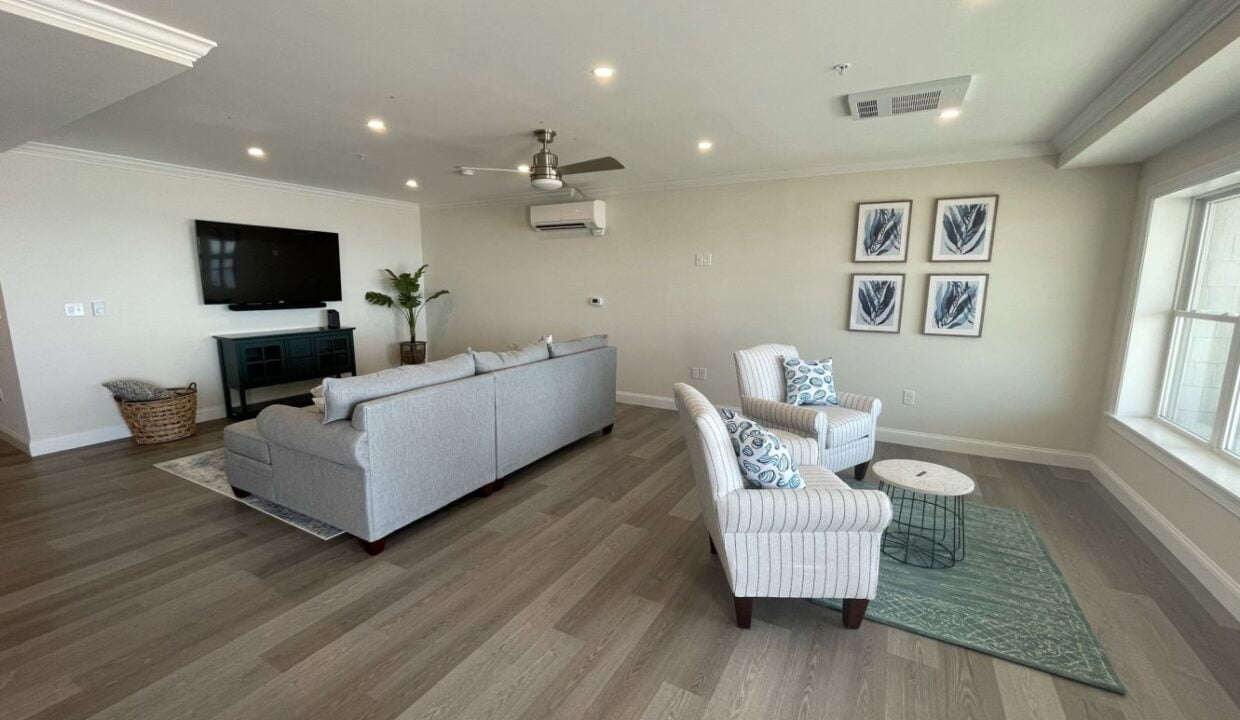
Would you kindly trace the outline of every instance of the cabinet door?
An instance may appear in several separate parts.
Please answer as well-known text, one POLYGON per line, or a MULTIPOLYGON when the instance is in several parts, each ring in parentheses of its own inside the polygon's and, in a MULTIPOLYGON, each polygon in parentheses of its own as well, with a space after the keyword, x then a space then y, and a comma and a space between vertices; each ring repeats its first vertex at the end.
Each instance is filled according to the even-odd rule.
POLYGON ((283 381, 286 373, 286 360, 284 343, 277 341, 265 341, 261 342, 248 343, 239 347, 244 377, 243 384, 249 387, 278 383, 283 381))
POLYGON ((351 367, 351 356, 350 337, 346 334, 315 337, 315 352, 319 370, 322 374, 327 375, 348 372, 351 367))

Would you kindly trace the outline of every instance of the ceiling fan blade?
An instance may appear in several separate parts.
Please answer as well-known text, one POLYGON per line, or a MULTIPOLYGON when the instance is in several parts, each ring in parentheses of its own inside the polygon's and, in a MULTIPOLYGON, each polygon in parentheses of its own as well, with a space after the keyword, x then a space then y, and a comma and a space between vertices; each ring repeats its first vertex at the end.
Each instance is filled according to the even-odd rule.
POLYGON ((462 171, 467 171, 470 173, 477 171, 490 172, 504 172, 524 174, 528 175, 528 171, 525 171, 513 168, 490 168, 482 167, 456 166, 455 170, 462 171))
POLYGON ((606 156, 559 167, 560 175, 589 173, 594 172, 624 169, 625 166, 613 157, 606 156))

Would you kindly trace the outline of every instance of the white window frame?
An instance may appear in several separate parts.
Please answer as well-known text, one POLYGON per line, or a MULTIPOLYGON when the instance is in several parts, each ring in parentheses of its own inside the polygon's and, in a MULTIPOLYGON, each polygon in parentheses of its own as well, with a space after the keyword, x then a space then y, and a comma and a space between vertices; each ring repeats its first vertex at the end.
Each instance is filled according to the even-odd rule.
POLYGON ((1240 185, 1235 185, 1221 190, 1194 198, 1172 315, 1175 319, 1167 340, 1166 361, 1155 420, 1186 437, 1234 462, 1240 463, 1240 455, 1227 450, 1226 445, 1240 420, 1237 416, 1237 395, 1240 389, 1240 314, 1230 313, 1215 314, 1190 310, 1199 275, 1199 265, 1206 228, 1207 209, 1210 203, 1240 198, 1240 185), (1179 354, 1187 344, 1180 342, 1181 334, 1185 332, 1189 321, 1194 319, 1232 325, 1230 346, 1222 380, 1219 402, 1210 438, 1203 439, 1169 419, 1177 402, 1180 385, 1176 374, 1184 368, 1179 361, 1179 354))

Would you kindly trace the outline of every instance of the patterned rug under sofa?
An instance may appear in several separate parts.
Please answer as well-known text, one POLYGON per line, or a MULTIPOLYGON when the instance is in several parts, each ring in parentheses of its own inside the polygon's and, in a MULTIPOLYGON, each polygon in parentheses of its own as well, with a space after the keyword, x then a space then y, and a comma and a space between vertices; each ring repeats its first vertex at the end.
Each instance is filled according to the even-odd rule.
MULTIPOLYGON (((906 565, 886 557, 881 560, 878 595, 869 605, 866 619, 926 636, 1120 694, 1126 693, 1060 572, 1026 515, 1021 511, 966 502, 967 557, 953 568, 929 570, 906 565)), ((839 609, 839 600, 814 600, 819 604, 839 609)))
POLYGON ((323 540, 330 540, 343 534, 343 530, 301 514, 270 501, 252 495, 243 499, 236 498, 228 484, 225 472, 225 450, 220 448, 156 464, 155 467, 192 482, 277 519, 323 540))

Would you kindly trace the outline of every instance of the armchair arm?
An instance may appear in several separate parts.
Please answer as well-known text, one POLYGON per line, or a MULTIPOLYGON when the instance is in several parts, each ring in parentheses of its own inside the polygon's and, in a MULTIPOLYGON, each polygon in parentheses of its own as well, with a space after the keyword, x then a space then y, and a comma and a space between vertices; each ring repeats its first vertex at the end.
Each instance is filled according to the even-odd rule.
POLYGON ((839 405, 846 408, 869 413, 877 418, 881 412, 882 404, 878 398, 854 393, 842 392, 838 394, 839 405))
POLYGON ((347 466, 366 467, 364 462, 366 437, 364 433, 353 428, 347 419, 324 424, 319 414, 288 406, 274 405, 261 411, 257 419, 257 426, 262 435, 273 444, 347 466))
POLYGON ((746 416, 772 427, 800 433, 821 439, 825 434, 827 426, 826 417, 816 409, 762 398, 742 396, 742 413, 746 416))
POLYGON ((879 532, 886 528, 892 518, 891 503, 886 494, 877 490, 813 489, 791 490, 762 490, 740 489, 727 494, 719 501, 720 528, 723 533, 838 532, 879 532))

